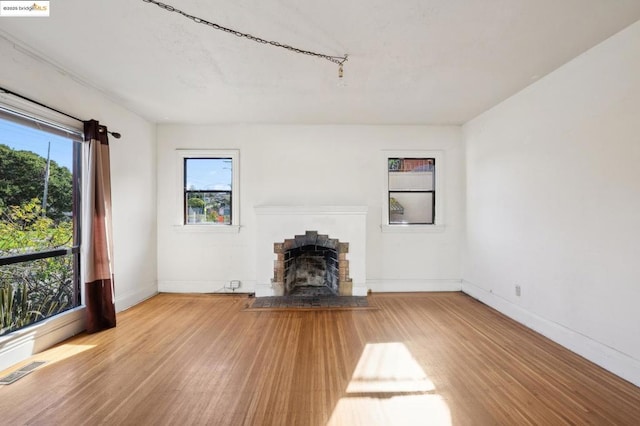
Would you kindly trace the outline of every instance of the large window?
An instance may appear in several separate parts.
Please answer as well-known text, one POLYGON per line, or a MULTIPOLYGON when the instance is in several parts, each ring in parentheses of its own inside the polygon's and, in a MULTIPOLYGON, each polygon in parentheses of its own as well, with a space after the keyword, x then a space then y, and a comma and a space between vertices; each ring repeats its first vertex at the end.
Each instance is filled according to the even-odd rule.
POLYGON ((237 228, 238 222, 238 180, 237 151, 205 150, 178 150, 181 170, 181 225, 206 225, 198 227, 202 229, 232 230, 237 228))
POLYGON ((40 321, 80 305, 79 283, 79 221, 80 167, 82 132, 78 130, 59 126, 4 107, 0 108, 0 335, 5 334, 40 321))

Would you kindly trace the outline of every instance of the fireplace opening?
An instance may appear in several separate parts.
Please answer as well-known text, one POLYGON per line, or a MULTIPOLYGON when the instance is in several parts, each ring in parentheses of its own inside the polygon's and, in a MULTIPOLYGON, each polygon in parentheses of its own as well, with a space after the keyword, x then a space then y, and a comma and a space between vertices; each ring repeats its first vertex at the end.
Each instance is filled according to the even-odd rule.
POLYGON ((339 296, 352 295, 352 281, 349 277, 349 262, 346 258, 348 251, 349 244, 330 238, 326 235, 318 235, 317 231, 306 231, 304 235, 298 235, 281 243, 274 243, 274 251, 276 258, 272 283, 276 295, 307 296, 339 296))
POLYGON ((290 249, 285 252, 285 295, 338 295, 338 266, 337 251, 333 249, 314 245, 306 245, 302 247, 290 249))

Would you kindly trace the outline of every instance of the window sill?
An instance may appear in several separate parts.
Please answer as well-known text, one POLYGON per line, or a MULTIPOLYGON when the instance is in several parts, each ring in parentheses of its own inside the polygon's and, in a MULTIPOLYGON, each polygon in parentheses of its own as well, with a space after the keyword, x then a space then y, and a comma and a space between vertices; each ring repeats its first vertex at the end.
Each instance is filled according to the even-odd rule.
POLYGON ((194 224, 190 225, 174 225, 174 229, 180 232, 191 233, 240 233, 240 225, 231 225, 209 224, 199 224, 195 225, 194 224))
POLYGON ((445 231, 445 225, 418 225, 402 224, 392 225, 384 224, 380 226, 383 233, 441 233, 445 231))

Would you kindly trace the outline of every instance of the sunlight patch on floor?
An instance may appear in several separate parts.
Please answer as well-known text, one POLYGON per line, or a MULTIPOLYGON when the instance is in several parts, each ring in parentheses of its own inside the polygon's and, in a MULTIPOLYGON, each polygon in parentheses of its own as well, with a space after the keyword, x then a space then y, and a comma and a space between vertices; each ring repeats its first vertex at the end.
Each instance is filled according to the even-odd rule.
POLYGON ((449 407, 445 400, 435 392, 435 386, 404 344, 400 342, 367 344, 364 349, 353 374, 352 379, 347 387, 345 396, 339 400, 327 424, 332 426, 339 425, 428 425, 451 426, 451 415, 449 407))
POLYGON ((42 360, 47 361, 47 364, 50 364, 61 361, 96 347, 96 345, 63 344, 45 351, 33 357, 42 360))
POLYGON ((346 425, 368 425, 401 425, 406 426, 417 425, 451 426, 451 418, 448 405, 440 395, 424 395, 404 395, 387 398, 371 397, 347 397, 340 399, 327 425, 331 426, 346 425))
MULTIPOLYGON (((85 351, 95 348, 97 346, 95 345, 63 344, 49 349, 32 356, 27 360, 17 365, 18 366, 22 366, 34 361, 44 361, 47 363, 43 367, 48 366, 72 357, 85 351)), ((11 370, 17 369, 15 365, 11 370)))
POLYGON ((347 393, 428 392, 435 390, 433 383, 429 380, 421 367, 403 343, 392 342, 394 343, 367 344, 364 349, 347 389, 347 393))

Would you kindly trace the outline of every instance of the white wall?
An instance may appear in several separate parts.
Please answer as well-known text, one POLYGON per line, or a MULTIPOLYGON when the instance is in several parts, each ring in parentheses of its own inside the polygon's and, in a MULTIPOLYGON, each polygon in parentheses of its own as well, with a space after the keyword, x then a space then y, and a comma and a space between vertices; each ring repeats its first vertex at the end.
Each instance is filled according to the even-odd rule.
POLYGON ((212 292, 220 289, 231 279, 241 280, 243 285, 240 291, 253 292, 256 286, 256 206, 367 206, 366 278, 367 286, 375 291, 404 291, 409 290, 460 289, 460 250, 463 196, 461 129, 457 127, 387 126, 353 126, 255 125, 199 126, 158 125, 158 275, 160 291, 212 292), (240 153, 240 207, 241 227, 239 233, 189 232, 178 224, 176 210, 180 202, 176 155, 176 148, 201 149, 238 149, 240 153), (383 188, 386 170, 381 151, 386 149, 411 150, 443 150, 444 156, 445 184, 443 198, 445 205, 445 228, 440 233, 385 233, 381 231, 383 188))
POLYGON ((640 261, 640 166, 640 23, 636 23, 464 126, 466 150, 467 232, 466 252, 463 263, 463 290, 640 386, 640 261), (521 297, 515 295, 515 285, 521 285, 521 297))
MULTIPOLYGON (((156 273, 156 180, 155 125, 124 109, 96 90, 81 83, 68 74, 36 56, 14 46, 11 42, 0 36, 0 56, 2 63, 0 70, 0 84, 4 87, 82 119, 96 119, 108 126, 110 130, 122 133, 123 137, 119 140, 111 138, 111 160, 115 265, 116 307, 119 311, 139 302, 157 292, 156 273)), ((15 362, 20 358, 65 338, 83 328, 83 317, 76 314, 71 324, 59 325, 47 323, 47 333, 31 329, 17 333, 10 341, 0 339, 0 369, 15 362), (10 346, 11 354, 5 351, 10 346)))

